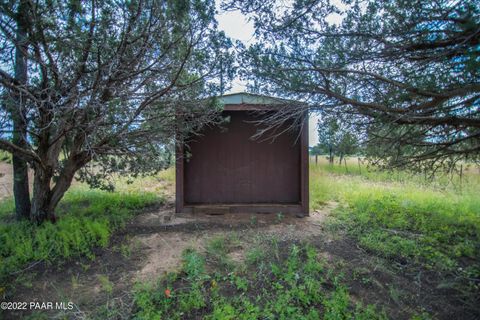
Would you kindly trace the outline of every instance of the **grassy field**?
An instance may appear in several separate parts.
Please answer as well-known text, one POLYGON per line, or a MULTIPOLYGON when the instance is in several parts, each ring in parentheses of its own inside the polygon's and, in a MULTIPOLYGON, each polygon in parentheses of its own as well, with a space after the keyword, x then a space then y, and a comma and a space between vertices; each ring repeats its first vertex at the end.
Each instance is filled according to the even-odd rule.
POLYGON ((14 220, 13 215, 14 208, 13 199, 8 199, 0 202, 0 292, 5 290, 6 283, 1 285, 7 279, 40 262, 51 264, 59 264, 75 257, 86 256, 94 260, 94 249, 99 247, 107 248, 112 233, 124 227, 131 218, 145 209, 165 203, 164 187, 156 185, 157 178, 172 180, 172 170, 163 172, 158 177, 146 177, 127 183, 126 179, 119 178, 116 182, 116 191, 112 193, 98 190, 93 190, 84 184, 76 183, 67 193, 61 202, 57 211, 58 222, 54 224, 47 222, 38 227, 28 222, 18 222, 14 220))
POLYGON ((438 280, 436 284, 438 288, 450 289, 453 295, 461 297, 466 305, 478 307, 480 288, 480 178, 477 168, 470 168, 460 181, 460 176, 440 176, 433 179, 427 179, 423 176, 400 172, 367 171, 365 167, 359 167, 357 161, 352 159, 347 167, 323 163, 311 165, 311 181, 312 207, 316 208, 328 201, 336 201, 340 204, 329 219, 329 226, 333 232, 343 231, 349 237, 355 239, 362 248, 389 261, 400 272, 407 271, 418 275, 426 270, 434 275, 438 280))
MULTIPOLYGON (((183 251, 181 268, 149 281, 142 280, 121 294, 130 301, 113 298, 113 284, 106 278, 99 277, 102 287, 108 287, 108 302, 90 313, 90 318, 107 319, 197 319, 431 319, 458 318, 473 319, 480 315, 480 175, 477 168, 468 168, 463 177, 439 177, 432 179, 404 172, 389 172, 369 170, 355 159, 349 159, 347 166, 329 165, 322 158, 320 164, 310 164, 310 187, 311 211, 326 211, 328 216, 312 237, 295 238, 302 230, 292 231, 293 237, 285 238, 284 231, 271 235, 259 230, 256 216, 244 232, 225 229, 225 234, 208 240, 203 250, 191 248, 183 251), (233 256, 242 247, 240 260, 233 256), (466 310, 460 316, 450 310, 466 310)), ((142 210, 166 202, 173 190, 166 190, 165 183, 174 184, 174 170, 170 169, 155 177, 143 178, 127 184, 125 179, 118 179, 115 193, 89 190, 86 186, 77 183, 67 195, 59 208, 59 222, 35 228, 27 223, 17 223, 10 217, 14 207, 11 200, 0 202, 0 274, 3 279, 11 279, 39 261, 47 262, 53 266, 82 257, 95 258, 95 248, 109 249, 111 236, 142 210)), ((275 223, 281 225, 290 223, 278 212, 275 223)), ((42 318, 42 313, 35 313, 34 317, 42 318)), ((287 224, 283 230, 291 230, 287 224)))
POLYGON ((458 273, 459 277, 479 279, 480 275, 479 265, 480 221, 480 176, 472 173, 461 189, 458 185, 441 177, 433 181, 426 181, 420 177, 402 172, 379 172, 363 170, 352 164, 347 169, 326 164, 311 164, 311 187, 312 209, 318 208, 327 201, 336 201, 341 204, 333 216, 331 223, 333 227, 345 229, 349 234, 359 240, 362 246, 386 257, 396 257, 417 263, 436 270, 458 273), (471 261, 477 262, 471 265, 471 261))

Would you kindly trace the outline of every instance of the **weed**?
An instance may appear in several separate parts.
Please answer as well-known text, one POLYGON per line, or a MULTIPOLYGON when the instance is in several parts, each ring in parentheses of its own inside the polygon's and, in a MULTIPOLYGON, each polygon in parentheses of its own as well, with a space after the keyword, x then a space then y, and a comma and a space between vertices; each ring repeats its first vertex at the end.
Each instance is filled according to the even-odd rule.
POLYGON ((421 312, 423 313, 415 314, 413 315, 411 319, 412 320, 430 320, 433 318, 426 312, 421 312))
POLYGON ((131 245, 127 243, 128 244, 121 244, 119 250, 123 257, 126 258, 130 257, 132 250, 131 245))
POLYGON ((80 261, 80 265, 83 271, 85 272, 89 270, 91 266, 89 263, 81 263, 80 261))
POLYGON ((27 273, 20 273, 15 279, 15 283, 24 287, 28 288, 32 288, 33 286, 33 281, 36 276, 36 273, 34 272, 31 272, 27 273))
POLYGON ((98 279, 100 283, 102 290, 109 295, 113 292, 113 283, 109 280, 108 276, 104 275, 98 275, 98 279))
POLYGON ((10 199, 7 199, 0 201, 0 219, 4 218, 2 219, 4 219, 10 216, 13 216, 13 214, 15 210, 15 206, 14 202, 12 198, 8 198, 10 199))
POLYGON ((72 275, 71 278, 72 289, 75 290, 79 287, 79 276, 78 274, 76 275, 72 275))
POLYGON ((257 246, 254 246, 246 252, 245 260, 248 266, 249 265, 253 265, 259 263, 265 257, 265 253, 263 249, 257 246))
POLYGON ((390 297, 396 304, 400 304, 403 294, 402 290, 399 289, 392 285, 390 286, 388 286, 388 290, 390 297))
POLYGON ((0 151, 0 162, 11 163, 12 163, 12 158, 11 154, 5 151, 1 150, 0 151))
POLYGON ((280 212, 276 214, 276 222, 279 223, 282 221, 283 221, 284 217, 284 214, 281 212, 280 212))
POLYGON ((210 241, 207 245, 207 252, 208 258, 212 260, 221 268, 225 270, 230 270, 234 267, 233 262, 229 257, 228 254, 237 241, 239 240, 232 237, 228 237, 221 235, 213 238, 210 241))

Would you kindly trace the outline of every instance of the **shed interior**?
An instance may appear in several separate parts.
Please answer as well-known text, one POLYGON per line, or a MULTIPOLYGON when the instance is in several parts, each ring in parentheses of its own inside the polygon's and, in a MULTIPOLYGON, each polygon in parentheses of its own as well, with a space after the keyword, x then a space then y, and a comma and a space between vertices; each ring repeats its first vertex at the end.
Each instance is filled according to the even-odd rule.
POLYGON ((254 110, 256 103, 241 103, 225 104, 223 115, 228 121, 220 126, 205 126, 200 135, 193 135, 177 148, 177 212, 198 212, 203 211, 216 213, 231 212, 266 212, 299 213, 308 214, 308 187, 306 183, 308 166, 308 141, 305 127, 287 131, 273 138, 266 136, 256 139, 251 139, 258 129, 257 121, 262 115, 254 110))

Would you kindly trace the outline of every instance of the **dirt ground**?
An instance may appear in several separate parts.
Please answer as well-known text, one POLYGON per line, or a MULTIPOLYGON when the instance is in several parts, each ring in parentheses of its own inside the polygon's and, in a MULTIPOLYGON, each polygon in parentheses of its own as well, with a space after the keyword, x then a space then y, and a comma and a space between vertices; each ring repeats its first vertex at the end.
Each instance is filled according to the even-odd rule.
MULTIPOLYGON (((0 162, 0 200, 13 196, 13 169, 12 164, 7 163, 3 162, 0 162)), ((31 169, 29 172, 29 177, 31 183, 33 180, 33 172, 31 169)))
POLYGON ((13 182, 13 176, 12 165, 7 163, 1 162, 0 163, 0 200, 12 196, 13 182))

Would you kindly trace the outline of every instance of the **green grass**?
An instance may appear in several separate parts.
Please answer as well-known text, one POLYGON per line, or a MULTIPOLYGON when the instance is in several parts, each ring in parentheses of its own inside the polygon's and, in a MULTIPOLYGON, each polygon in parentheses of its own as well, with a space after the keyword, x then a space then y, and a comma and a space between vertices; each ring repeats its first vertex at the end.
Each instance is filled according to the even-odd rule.
POLYGON ((135 192, 144 191, 164 193, 165 191, 165 185, 173 185, 175 181, 175 169, 176 168, 172 167, 165 170, 160 171, 158 174, 149 176, 142 177, 138 177, 134 179, 123 177, 116 177, 112 180, 115 186, 115 190, 119 192, 135 192))
POLYGON ((162 197, 150 192, 138 191, 118 191, 113 193, 97 190, 92 190, 83 185, 76 185, 67 193, 56 211, 59 220, 54 224, 47 222, 39 226, 34 225, 29 222, 18 222, 8 217, 12 215, 14 208, 12 199, 0 202, 0 225, 0 280, 3 280, 38 261, 44 261, 48 263, 57 263, 72 257, 83 256, 94 258, 93 248, 98 247, 106 247, 113 232, 125 225, 126 221, 143 208, 164 201, 162 197))
POLYGON ((0 219, 5 218, 10 215, 13 215, 15 208, 14 202, 12 198, 8 198, 10 199, 7 199, 0 201, 0 219))
MULTIPOLYGON (((317 250, 308 244, 279 242, 274 237, 251 248, 252 252, 264 252, 262 259, 250 259, 243 264, 239 264, 232 270, 221 270, 211 267, 208 250, 205 256, 193 250, 184 251, 182 271, 168 275, 155 284, 143 283, 138 285, 134 294, 134 319, 178 319, 191 318, 216 319, 387 319, 385 313, 373 305, 364 306, 360 303, 353 303, 346 287, 341 280, 341 276, 328 271, 326 264, 318 258, 317 250)), ((216 237, 208 246, 215 252, 228 252, 231 248, 231 242, 228 238, 223 241, 216 237)))
POLYGON ((451 285, 461 286, 463 290, 479 290, 476 279, 480 278, 480 199, 479 195, 480 187, 477 177, 472 176, 469 182, 461 190, 445 181, 438 180, 431 183, 426 182, 417 176, 407 179, 408 173, 388 174, 384 172, 370 172, 363 168, 362 173, 351 168, 348 173, 340 174, 338 165, 311 165, 311 205, 314 210, 329 201, 337 201, 340 205, 334 213, 330 223, 335 230, 343 229, 350 236, 358 240, 362 247, 382 257, 396 260, 404 264, 415 265, 442 273, 453 273, 458 281, 451 285))
POLYGON ((218 270, 227 272, 233 270, 235 263, 229 258, 228 253, 229 249, 238 245, 240 241, 236 235, 237 234, 231 234, 228 236, 221 236, 223 235, 213 237, 207 246, 207 250, 206 255, 209 260, 214 266, 218 270))
POLYGON ((0 162, 12 163, 10 162, 12 162, 12 158, 11 154, 5 151, 1 150, 0 151, 0 162))
POLYGON ((382 170, 368 165, 364 159, 354 158, 348 158, 347 165, 335 163, 334 165, 329 165, 325 159, 321 159, 317 165, 312 162, 310 168, 312 173, 317 174, 320 172, 329 175, 353 178, 360 176, 363 180, 380 183, 384 183, 405 184, 419 186, 432 190, 453 192, 472 193, 477 193, 480 189, 480 168, 472 164, 462 164, 462 177, 459 172, 451 173, 443 173, 439 172, 433 176, 401 170, 382 170))

